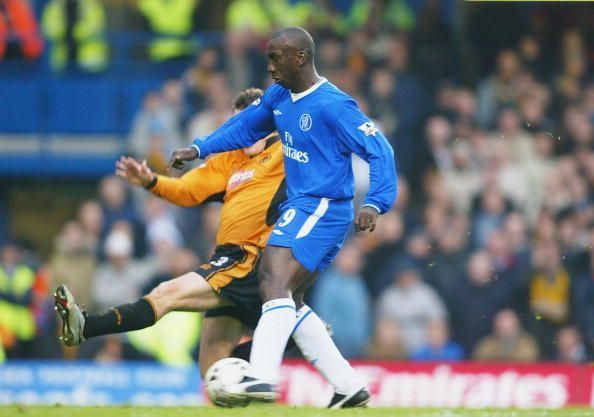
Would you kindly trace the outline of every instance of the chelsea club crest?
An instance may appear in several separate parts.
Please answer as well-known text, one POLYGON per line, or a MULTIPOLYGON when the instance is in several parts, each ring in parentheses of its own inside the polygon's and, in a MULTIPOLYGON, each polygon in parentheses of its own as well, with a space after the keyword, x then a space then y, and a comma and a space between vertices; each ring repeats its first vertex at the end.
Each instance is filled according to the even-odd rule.
POLYGON ((306 114, 301 115, 299 122, 299 126, 302 131, 308 131, 311 129, 312 125, 312 119, 310 115, 306 113, 306 114))

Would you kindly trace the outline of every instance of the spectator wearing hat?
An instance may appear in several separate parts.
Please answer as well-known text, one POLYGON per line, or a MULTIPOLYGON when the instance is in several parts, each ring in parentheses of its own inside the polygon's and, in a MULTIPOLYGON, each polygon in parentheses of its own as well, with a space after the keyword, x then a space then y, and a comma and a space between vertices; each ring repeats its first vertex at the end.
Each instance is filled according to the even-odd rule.
POLYGON ((158 268, 158 262, 154 258, 144 261, 137 261, 132 259, 133 243, 129 226, 122 222, 115 225, 106 237, 104 248, 107 260, 98 267, 92 282, 92 292, 96 310, 106 310, 112 306, 122 304, 142 297, 141 289, 154 275, 158 268))

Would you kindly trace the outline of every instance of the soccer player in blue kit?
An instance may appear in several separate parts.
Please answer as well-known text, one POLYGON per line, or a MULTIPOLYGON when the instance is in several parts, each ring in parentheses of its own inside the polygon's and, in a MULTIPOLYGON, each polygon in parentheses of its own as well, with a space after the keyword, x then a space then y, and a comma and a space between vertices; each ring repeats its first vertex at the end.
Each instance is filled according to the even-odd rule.
POLYGON ((184 162, 212 154, 246 147, 277 129, 281 138, 286 176, 287 200, 281 208, 282 213, 273 230, 263 255, 259 278, 263 301, 262 316, 255 331, 248 375, 238 384, 227 386, 224 390, 227 396, 264 401, 275 401, 278 395, 275 388, 286 343, 292 335, 306 357, 330 380, 342 378, 343 392, 337 392, 331 402, 331 408, 363 405, 369 401, 369 395, 346 360, 338 353, 318 316, 306 305, 295 305, 292 296, 293 292, 310 284, 315 274, 328 266, 339 252, 353 220, 357 232, 375 229, 378 216, 391 209, 397 195, 397 181, 393 150, 384 136, 360 110, 354 100, 318 74, 314 62, 315 44, 309 33, 300 27, 289 27, 276 32, 267 45, 268 69, 275 83, 247 109, 232 118, 211 134, 194 142, 191 148, 179 149, 173 153, 169 166, 180 167, 184 162), (354 183, 351 161, 351 153, 359 155, 370 164, 370 188, 363 205, 355 214, 353 205, 354 183), (296 337, 300 327, 309 329, 300 337, 296 337))

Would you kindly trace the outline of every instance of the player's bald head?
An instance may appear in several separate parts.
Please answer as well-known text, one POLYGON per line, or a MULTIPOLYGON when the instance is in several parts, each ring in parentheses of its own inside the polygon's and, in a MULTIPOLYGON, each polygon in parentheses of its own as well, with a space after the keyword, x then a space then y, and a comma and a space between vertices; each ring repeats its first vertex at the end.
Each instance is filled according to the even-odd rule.
POLYGON ((279 30, 272 35, 270 42, 276 42, 285 47, 291 47, 299 51, 305 52, 307 57, 306 62, 313 62, 315 51, 315 44, 313 39, 307 31, 301 27, 296 26, 294 27, 288 27, 279 30))

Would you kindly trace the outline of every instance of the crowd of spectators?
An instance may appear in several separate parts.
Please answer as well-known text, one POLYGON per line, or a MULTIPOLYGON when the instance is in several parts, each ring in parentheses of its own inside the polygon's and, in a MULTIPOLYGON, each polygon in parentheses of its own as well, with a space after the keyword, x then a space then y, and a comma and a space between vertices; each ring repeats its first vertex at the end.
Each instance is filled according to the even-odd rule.
MULTIPOLYGON (((569 28, 560 33, 556 57, 545 54, 544 40, 528 30, 514 44, 498 51, 490 72, 476 83, 466 83, 457 76, 457 43, 431 1, 411 24, 371 18, 346 32, 310 23, 317 45, 317 65, 322 75, 358 100, 359 104, 394 145, 399 173, 399 197, 393 209, 381 217, 375 234, 351 234, 334 264, 321 275, 309 295, 309 303, 333 329, 335 342, 347 357, 375 359, 521 361, 551 360, 579 363, 594 358, 594 81, 591 76, 593 50, 580 30, 569 28)), ((95 200, 82 203, 78 218, 66 224, 55 242, 54 254, 37 272, 40 289, 30 285, 30 295, 0 295, 0 301, 32 305, 40 338, 4 343, 14 355, 77 355, 111 360, 127 356, 116 338, 75 353, 47 348, 57 332, 47 296, 55 283, 66 282, 87 308, 94 311, 135 299, 157 283, 194 267, 211 256, 219 206, 211 205, 198 209, 175 208, 110 176, 102 180, 95 200)), ((226 32, 224 47, 201 49, 192 67, 146 96, 129 136, 129 151, 162 173, 171 151, 214 129, 231 115, 230 100, 240 88, 268 85, 263 45, 267 35, 245 26, 226 32)), ((19 262, 17 245, 9 244, 3 248, 0 271, 12 271, 19 262)), ((366 163, 354 159, 358 202, 368 187, 366 163)))

